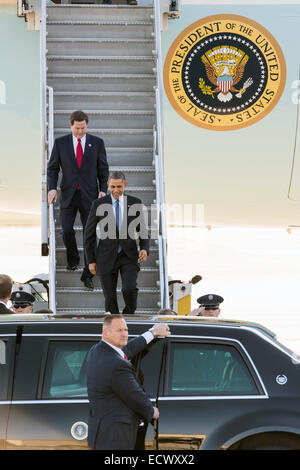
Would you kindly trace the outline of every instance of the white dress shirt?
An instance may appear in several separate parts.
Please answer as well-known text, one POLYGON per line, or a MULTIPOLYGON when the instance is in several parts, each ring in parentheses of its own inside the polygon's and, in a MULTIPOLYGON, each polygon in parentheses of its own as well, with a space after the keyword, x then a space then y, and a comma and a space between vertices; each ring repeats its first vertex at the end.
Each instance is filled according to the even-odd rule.
MULTIPOLYGON (((73 144, 75 157, 76 159, 76 151, 78 143, 78 139, 73 135, 72 136, 73 140, 73 144)), ((86 135, 84 135, 81 139, 81 145, 83 150, 83 154, 85 150, 86 139, 86 135)))
MULTIPOLYGON (((148 331, 144 333, 140 336, 143 336, 147 344, 149 344, 154 338, 154 336, 152 332, 150 331, 148 331)), ((114 349, 115 350, 120 354, 123 359, 124 357, 124 352, 119 348, 104 340, 101 340, 104 342, 114 349)))

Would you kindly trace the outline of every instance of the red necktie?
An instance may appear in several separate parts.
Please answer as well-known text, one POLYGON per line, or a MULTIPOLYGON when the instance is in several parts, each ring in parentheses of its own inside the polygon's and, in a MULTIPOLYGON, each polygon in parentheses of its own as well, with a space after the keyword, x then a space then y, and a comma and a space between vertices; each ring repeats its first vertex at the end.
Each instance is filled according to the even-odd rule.
MULTIPOLYGON (((76 158, 79 169, 81 166, 83 154, 83 151, 81 143, 81 139, 78 139, 78 142, 76 150, 76 158)), ((80 189, 80 185, 78 185, 77 187, 78 191, 80 189)))
POLYGON ((128 358, 124 352, 124 358, 127 362, 128 360, 128 358))

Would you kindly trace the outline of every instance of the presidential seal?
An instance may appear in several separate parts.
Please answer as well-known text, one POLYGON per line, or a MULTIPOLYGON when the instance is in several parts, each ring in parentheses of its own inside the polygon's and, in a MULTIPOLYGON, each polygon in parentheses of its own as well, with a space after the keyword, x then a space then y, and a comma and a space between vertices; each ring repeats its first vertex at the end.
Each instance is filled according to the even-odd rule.
POLYGON ((263 118, 272 110, 280 98, 284 88, 286 79, 286 67, 284 57, 279 45, 273 36, 264 27, 249 19, 241 16, 220 14, 204 18, 190 25, 176 38, 168 52, 164 67, 164 85, 169 101, 178 114, 191 123, 205 129, 220 130, 233 130, 251 125, 263 118))
POLYGON ((71 428, 71 434, 74 439, 79 440, 83 440, 87 438, 88 434, 88 426, 85 422, 79 421, 73 424, 71 428))

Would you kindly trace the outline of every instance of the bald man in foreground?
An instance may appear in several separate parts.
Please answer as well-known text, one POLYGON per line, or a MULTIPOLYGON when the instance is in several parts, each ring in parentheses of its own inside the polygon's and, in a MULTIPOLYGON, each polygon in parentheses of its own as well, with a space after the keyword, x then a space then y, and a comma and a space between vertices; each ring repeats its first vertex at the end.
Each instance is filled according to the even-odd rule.
POLYGON ((169 336, 170 332, 168 325, 162 323, 154 325, 150 330, 128 342, 128 330, 126 322, 123 316, 119 314, 108 315, 104 318, 101 341, 92 347, 88 354, 87 363, 87 379, 88 397, 90 402, 88 444, 92 450, 134 450, 140 417, 148 422, 159 417, 159 411, 151 402, 142 388, 134 368, 129 360, 143 350, 157 336, 164 337, 169 336))

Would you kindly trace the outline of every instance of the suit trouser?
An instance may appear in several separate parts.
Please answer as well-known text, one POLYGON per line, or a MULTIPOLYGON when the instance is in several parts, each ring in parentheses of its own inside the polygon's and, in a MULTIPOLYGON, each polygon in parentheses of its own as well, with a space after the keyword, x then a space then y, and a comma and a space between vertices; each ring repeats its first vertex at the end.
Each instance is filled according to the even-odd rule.
POLYGON ((131 261, 123 251, 117 255, 117 259, 111 272, 104 274, 100 272, 100 279, 105 299, 105 310, 113 314, 116 313, 120 313, 119 310, 117 298, 117 287, 118 275, 120 271, 122 283, 122 293, 125 304, 122 314, 134 314, 137 307, 137 295, 138 297, 137 279, 139 267, 131 261))
MULTIPOLYGON (((66 252, 67 262, 68 266, 77 266, 80 260, 80 256, 78 251, 76 239, 75 235, 74 224, 78 212, 79 210, 82 225, 83 227, 83 240, 84 238, 84 233, 87 220, 89 214, 89 210, 82 202, 80 190, 76 190, 76 191, 68 207, 60 209, 61 213, 61 221, 63 238, 64 244, 66 248, 66 252)), ((84 270, 81 279, 84 280, 88 277, 93 277, 88 268, 85 253, 84 254, 84 270)))

